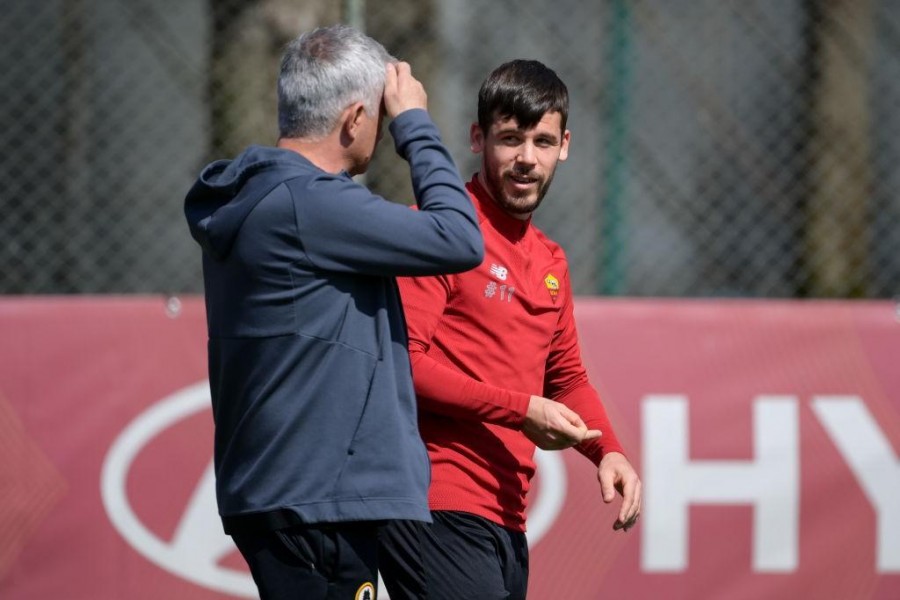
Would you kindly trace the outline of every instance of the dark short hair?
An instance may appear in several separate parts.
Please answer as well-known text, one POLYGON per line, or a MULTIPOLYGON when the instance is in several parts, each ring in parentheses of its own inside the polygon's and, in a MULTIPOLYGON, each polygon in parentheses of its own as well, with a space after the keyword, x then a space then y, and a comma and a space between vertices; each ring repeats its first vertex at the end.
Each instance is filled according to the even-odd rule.
POLYGON ((568 113, 568 92, 566 86, 553 70, 538 61, 517 59, 500 65, 489 75, 480 88, 478 98, 478 124, 486 134, 495 119, 508 119, 514 117, 522 128, 528 129, 536 125, 547 112, 559 112, 561 116, 561 129, 565 130, 568 113))

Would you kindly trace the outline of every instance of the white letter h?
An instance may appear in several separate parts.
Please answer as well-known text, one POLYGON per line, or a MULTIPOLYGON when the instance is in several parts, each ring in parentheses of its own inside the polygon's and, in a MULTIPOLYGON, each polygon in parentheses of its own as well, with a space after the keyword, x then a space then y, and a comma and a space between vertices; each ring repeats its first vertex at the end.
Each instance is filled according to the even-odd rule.
POLYGON ((642 407, 643 433, 644 522, 642 528, 642 568, 647 571, 683 571, 688 563, 689 504, 752 504, 754 508, 753 535, 753 570, 761 572, 787 572, 797 568, 799 526, 799 438, 797 399, 793 396, 759 396, 754 403, 753 416, 755 460, 746 461, 718 460, 691 461, 689 457, 688 402, 684 395, 652 395, 646 397, 642 407))

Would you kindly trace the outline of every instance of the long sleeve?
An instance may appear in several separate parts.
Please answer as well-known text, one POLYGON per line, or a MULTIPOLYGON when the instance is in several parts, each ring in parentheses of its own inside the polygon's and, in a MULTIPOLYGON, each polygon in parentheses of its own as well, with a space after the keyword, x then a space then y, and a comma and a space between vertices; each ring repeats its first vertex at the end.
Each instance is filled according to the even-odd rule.
POLYGON ((435 333, 453 290, 454 276, 403 278, 398 280, 405 311, 409 336, 409 349, 415 389, 421 410, 465 420, 483 421, 515 428, 521 427, 527 410, 530 394, 505 389, 482 382, 464 373, 465 365, 456 365, 458 369, 448 367, 429 356, 428 352, 431 347, 435 333))
POLYGON ((610 452, 625 453, 613 429, 599 395, 589 381, 581 356, 574 314, 574 307, 568 273, 562 278, 564 304, 560 312, 559 325, 551 345, 550 353, 548 357, 544 388, 545 396, 566 405, 580 415, 590 429, 600 429, 602 435, 599 439, 584 443, 576 447, 579 451, 597 465, 604 455, 610 452))
POLYGON ((418 275, 465 271, 479 264, 483 257, 483 243, 475 211, 449 153, 441 142, 438 131, 424 110, 414 109, 400 114, 390 125, 399 154, 409 162, 418 211, 410 211, 406 206, 388 201, 355 182, 345 173, 335 175, 323 173, 313 182, 302 187, 302 194, 292 195, 299 241, 306 260, 313 267, 324 270, 382 276, 418 275))
POLYGON ((580 359, 570 300, 571 291, 565 278, 568 270, 564 251, 527 220, 517 219, 502 210, 475 177, 467 186, 477 209, 485 244, 485 258, 479 266, 463 273, 434 277, 400 278, 399 284, 407 320, 410 355, 418 406, 420 431, 431 460, 433 474, 428 499, 432 510, 458 510, 477 514, 515 530, 524 531, 527 494, 535 468, 535 445, 521 430, 532 395, 543 395, 573 406, 587 421, 607 433, 601 445, 586 444, 582 450, 595 462, 618 445, 595 391, 590 385, 580 359))

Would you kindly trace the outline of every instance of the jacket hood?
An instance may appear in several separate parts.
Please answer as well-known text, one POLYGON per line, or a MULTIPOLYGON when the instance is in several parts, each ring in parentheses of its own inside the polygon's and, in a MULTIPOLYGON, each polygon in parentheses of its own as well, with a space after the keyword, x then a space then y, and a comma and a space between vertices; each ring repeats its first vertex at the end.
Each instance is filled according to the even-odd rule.
POLYGON ((293 151, 270 147, 252 146, 233 160, 218 160, 206 166, 185 197, 184 210, 192 236, 212 259, 221 260, 228 256, 238 232, 247 216, 266 195, 288 178, 289 173, 296 175, 298 166, 311 163, 293 151))

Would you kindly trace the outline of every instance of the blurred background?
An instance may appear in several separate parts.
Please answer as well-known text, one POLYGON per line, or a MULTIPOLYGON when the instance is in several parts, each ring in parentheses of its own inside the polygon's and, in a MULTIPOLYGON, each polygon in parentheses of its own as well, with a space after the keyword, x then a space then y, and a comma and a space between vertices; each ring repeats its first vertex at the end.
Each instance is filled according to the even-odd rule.
MULTIPOLYGON (((354 0, 4 0, 0 23, 5 50, 0 56, 0 177, 7 182, 0 197, 0 294, 177 294, 201 292, 200 253, 188 233, 182 213, 183 196, 206 161, 235 155, 248 143, 275 143, 275 82, 281 48, 301 31, 340 20, 357 25, 409 63, 429 91, 430 108, 466 180, 478 164, 467 148, 478 86, 491 69, 512 57, 535 58, 554 68, 570 87, 572 148, 535 220, 569 252, 576 293, 593 295, 694 297, 887 298, 900 294, 900 10, 899 0, 607 0, 591 2, 580 0, 354 0)), ((366 182, 389 199, 410 202, 407 166, 393 153, 388 136, 366 182)))

